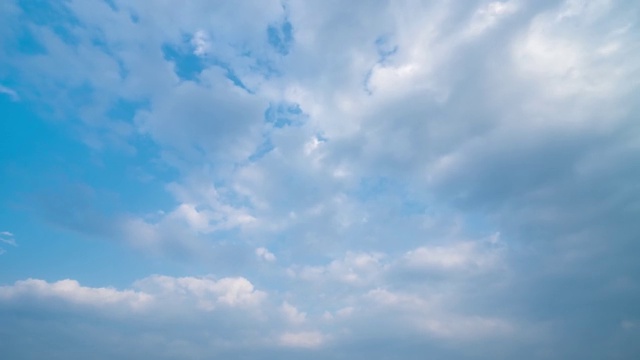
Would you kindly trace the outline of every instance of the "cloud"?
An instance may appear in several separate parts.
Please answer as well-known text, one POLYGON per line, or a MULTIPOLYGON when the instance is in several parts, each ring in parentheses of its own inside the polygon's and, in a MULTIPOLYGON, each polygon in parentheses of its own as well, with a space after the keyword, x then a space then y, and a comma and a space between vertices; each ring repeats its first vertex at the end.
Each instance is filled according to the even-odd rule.
POLYGON ((21 100, 17 92, 14 90, 10 88, 0 85, 0 94, 3 94, 8 96, 13 102, 21 100))
POLYGON ((200 30, 196 31, 191 40, 191 42, 194 47, 194 54, 200 56, 205 56, 210 49, 210 43, 207 35, 204 31, 200 30))
POLYGON ((233 278, 224 278, 217 280, 210 278, 201 278, 187 277, 177 278, 166 276, 155 275, 135 282, 135 286, 142 289, 149 289, 154 293, 171 296, 180 294, 184 294, 195 299, 200 309, 207 310, 213 310, 216 306, 243 307, 259 305, 266 296, 265 292, 254 289, 253 284, 246 279, 241 277, 233 278))
POLYGON ((255 253, 258 257, 268 262, 272 262, 276 261, 276 256, 267 249, 263 247, 258 247, 260 248, 256 248, 255 253))
MULTIPOLYGON (((14 234, 10 232, 6 231, 2 231, 1 233, 0 231, 0 243, 3 243, 11 246, 16 247, 18 246, 16 240, 15 242, 14 234)), ((6 249, 0 248, 0 255, 2 255, 6 253, 8 251, 4 250, 6 249)))
POLYGON ((11 232, 5 231, 1 232, 0 233, 0 242, 16 247, 17 245, 14 236, 11 232))
POLYGON ((195 310, 209 312, 220 308, 249 308, 259 306, 266 298, 266 293, 255 289, 252 283, 242 277, 232 277, 216 279, 212 277, 175 277, 155 275, 135 281, 131 289, 119 290, 114 288, 90 287, 82 286, 75 280, 67 279, 50 283, 40 279, 30 279, 18 281, 14 284, 0 287, 0 298, 4 303, 35 302, 43 305, 52 300, 68 304, 92 308, 99 312, 110 310, 123 310, 132 313, 143 314, 158 310, 170 311, 173 306, 185 307, 195 303, 195 310))
POLYGON ((445 246, 425 246, 417 248, 406 253, 404 257, 405 264, 410 268, 419 269, 430 269, 438 271, 458 271, 462 270, 481 271, 493 268, 498 265, 500 258, 500 249, 483 249, 477 243, 471 242, 463 242, 459 243, 449 244, 445 246))
POLYGON ((369 254, 365 253, 360 254, 348 252, 344 258, 334 260, 327 265, 321 266, 295 266, 288 269, 288 274, 306 281, 335 281, 352 284, 352 285, 365 284, 376 278, 380 272, 384 270, 385 265, 382 261, 385 255, 378 253, 369 254))
POLYGON ((281 310, 287 320, 288 321, 293 324, 301 324, 305 322, 306 318, 306 313, 299 311, 296 307, 292 305, 287 302, 284 302, 281 307, 281 310))
POLYGON ((279 339, 280 344, 290 347, 311 348, 315 348, 321 346, 325 341, 325 337, 321 333, 315 332, 304 332, 292 333, 288 332, 281 335, 279 339))
POLYGON ((16 301, 36 299, 40 299, 40 301, 55 300, 61 300, 76 305, 94 307, 116 306, 120 305, 134 310, 138 309, 142 309, 150 303, 153 299, 151 295, 130 290, 121 291, 111 288, 94 288, 81 286, 77 281, 68 279, 50 283, 43 280, 33 279, 29 279, 16 282, 13 286, 4 286, 0 287, 0 298, 5 301, 16 301))

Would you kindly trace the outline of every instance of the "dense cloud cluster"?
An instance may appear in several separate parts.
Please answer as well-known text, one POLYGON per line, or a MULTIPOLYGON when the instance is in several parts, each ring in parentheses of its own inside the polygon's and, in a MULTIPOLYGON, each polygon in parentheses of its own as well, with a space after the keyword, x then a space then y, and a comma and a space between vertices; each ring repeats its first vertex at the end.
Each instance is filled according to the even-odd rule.
MULTIPOLYGON (((540 359, 630 359, 640 354, 640 242, 640 125, 640 39, 639 4, 614 0, 394 1, 283 1, 209 2, 67 0, 41 4, 15 0, 0 4, 0 96, 29 104, 46 120, 68 128, 94 154, 122 154, 132 165, 132 182, 157 185, 169 199, 164 205, 120 201, 113 205, 105 194, 121 191, 102 182, 65 185, 63 196, 47 194, 27 201, 42 220, 91 239, 116 243, 143 256, 198 264, 206 276, 149 275, 125 288, 80 285, 77 280, 18 279, 0 289, 0 351, 20 360, 46 355, 49 359, 112 358, 200 359, 209 357, 275 359, 505 358, 540 359)), ((16 245, 10 232, 1 233, 0 245, 16 245)))

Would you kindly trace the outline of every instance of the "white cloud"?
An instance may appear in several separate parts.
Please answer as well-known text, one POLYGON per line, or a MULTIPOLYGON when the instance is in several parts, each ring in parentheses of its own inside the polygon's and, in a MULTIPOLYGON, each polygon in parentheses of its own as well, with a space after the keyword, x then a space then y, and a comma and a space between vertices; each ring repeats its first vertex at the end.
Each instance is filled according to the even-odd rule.
POLYGON ((255 289, 252 283, 243 277, 214 279, 206 277, 199 278, 193 277, 183 277, 179 278, 167 276, 155 275, 135 282, 135 287, 146 290, 159 296, 165 296, 168 300, 178 295, 178 297, 185 296, 196 301, 198 308, 209 311, 214 310, 217 306, 240 307, 249 307, 259 305, 266 297, 266 293, 255 289))
POLYGON ((262 259, 269 262, 273 262, 276 261, 276 256, 267 249, 263 247, 258 247, 260 248, 256 248, 255 252, 256 256, 257 256, 262 259))
POLYGON ((125 290, 121 291, 111 288, 94 288, 81 286, 77 281, 68 279, 50 283, 43 280, 33 279, 18 281, 13 286, 0 286, 0 299, 7 301, 16 301, 34 299, 41 299, 41 301, 47 301, 53 299, 59 299, 77 305, 96 307, 115 306, 123 306, 135 310, 140 310, 146 308, 153 300, 153 296, 147 293, 130 290, 125 290))
POLYGON ((488 4, 484 7, 479 8, 474 14, 466 30, 467 36, 477 36, 481 34, 497 24, 502 19, 515 13, 518 9, 518 5, 516 1, 496 1, 488 4))
POLYGON ((1 85, 0 86, 0 94, 3 94, 8 96, 12 101, 16 101, 20 100, 20 98, 17 92, 14 90, 5 86, 1 85))
MULTIPOLYGON (((396 292, 385 289, 377 288, 364 295, 363 300, 372 302, 377 306, 377 310, 367 316, 377 316, 383 318, 393 327, 401 326, 418 332, 430 337, 454 341, 475 341, 487 338, 501 338, 509 335, 514 336, 520 331, 512 322, 505 318, 496 317, 473 314, 466 314, 463 309, 459 310, 451 307, 450 301, 462 301, 461 294, 455 294, 440 292, 429 294, 415 294, 403 292, 396 292)), ((467 300, 473 302, 473 297, 467 300)))
POLYGON ((382 253, 355 253, 349 252, 341 259, 337 259, 324 266, 294 266, 289 269, 289 274, 301 279, 308 281, 335 281, 353 284, 365 284, 374 280, 384 270, 386 266, 382 260, 386 257, 382 253))
POLYGON ((305 332, 287 332, 281 335, 279 339, 279 343, 284 346, 290 347, 311 348, 316 348, 322 345, 326 340, 326 336, 319 332, 307 331, 305 332))
MULTIPOLYGON (((18 246, 16 241, 15 241, 13 233, 7 231, 3 231, 1 232, 0 233, 0 243, 3 243, 11 246, 16 247, 18 246)), ((4 250, 6 249, 0 248, 0 255, 2 255, 6 253, 8 251, 4 250)))
POLYGON ((404 257, 407 266, 418 269, 429 269, 443 271, 458 271, 462 270, 481 271, 493 268, 498 265, 501 255, 500 249, 492 248, 473 242, 461 242, 440 246, 425 246, 417 248, 406 253, 404 257))
POLYGON ((379 304, 387 306, 396 306, 421 307, 425 309, 428 307, 428 303, 425 300, 418 296, 411 294, 394 293, 386 289, 377 288, 372 290, 371 290, 364 295, 365 298, 370 299, 379 304))
POLYGON ((5 231, 1 232, 0 233, 0 242, 13 246, 17 246, 14 236, 11 232, 5 231))
POLYGON ((610 5, 605 1, 592 1, 586 4, 571 1, 567 1, 557 13, 547 13, 536 17, 523 37, 514 43, 513 54, 516 66, 519 71, 539 84, 550 98, 555 99, 578 95, 589 98, 603 99, 623 93, 638 85, 637 81, 627 81, 628 77, 640 72, 640 66, 633 62, 626 56, 617 52, 620 43, 630 40, 628 21, 622 16, 614 16, 597 30, 593 27, 597 21, 603 21, 606 16, 611 16, 610 5))
POLYGON ((200 56, 204 56, 208 54, 211 48, 211 44, 208 36, 205 31, 201 30, 197 30, 194 34, 191 40, 191 44, 193 45, 194 49, 194 54, 200 56))
POLYGON ((212 311, 219 307, 234 308, 250 308, 259 306, 266 297, 266 293, 255 289, 252 283, 241 277, 215 279, 211 277, 175 277, 154 275, 135 282, 132 289, 119 290, 112 288, 91 287, 81 286, 77 281, 68 279, 50 283, 43 280, 33 279, 18 281, 13 285, 0 287, 0 299, 7 301, 37 301, 44 302, 56 299, 70 304, 86 306, 98 309, 115 309, 134 310, 138 312, 146 312, 154 310, 163 310, 172 311, 175 306, 183 307, 193 303, 199 311, 212 311))
POLYGON ((300 311, 294 306, 285 301, 281 306, 281 310, 288 322, 297 325, 304 323, 306 320, 306 313, 300 311))

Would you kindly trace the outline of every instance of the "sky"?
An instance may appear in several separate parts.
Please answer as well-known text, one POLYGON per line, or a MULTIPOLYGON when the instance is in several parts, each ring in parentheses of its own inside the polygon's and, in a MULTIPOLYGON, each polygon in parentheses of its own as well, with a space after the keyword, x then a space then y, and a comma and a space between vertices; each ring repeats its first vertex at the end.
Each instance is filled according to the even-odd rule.
POLYGON ((5 359, 310 359, 638 359, 640 351, 640 2, 620 0, 438 0, 338 1, 328 0, 158 1, 138 0, 5 0, 0 2, 0 352, 5 359))

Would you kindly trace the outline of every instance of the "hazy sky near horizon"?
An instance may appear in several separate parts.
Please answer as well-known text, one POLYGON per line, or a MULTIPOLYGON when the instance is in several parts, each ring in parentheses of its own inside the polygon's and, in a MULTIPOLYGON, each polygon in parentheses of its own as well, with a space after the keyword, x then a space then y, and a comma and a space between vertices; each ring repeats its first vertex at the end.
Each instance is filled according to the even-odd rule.
POLYGON ((623 0, 385 1, 280 0, 232 1, 67 0, 53 1, 7 0, 0 2, 0 355, 7 359, 496 359, 638 359, 640 352, 640 2, 623 0))

